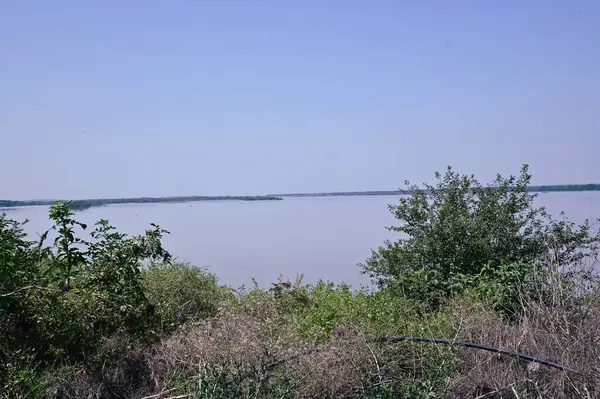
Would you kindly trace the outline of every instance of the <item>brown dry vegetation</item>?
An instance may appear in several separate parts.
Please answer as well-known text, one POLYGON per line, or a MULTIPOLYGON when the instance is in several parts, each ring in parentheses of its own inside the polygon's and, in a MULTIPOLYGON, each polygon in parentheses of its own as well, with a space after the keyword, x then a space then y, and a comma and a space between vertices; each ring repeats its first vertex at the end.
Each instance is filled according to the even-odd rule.
MULTIPOLYGON (((284 398, 425 397, 429 390, 431 397, 478 398, 600 398, 600 310, 597 293, 590 293, 575 304, 571 298, 560 303, 546 302, 528 302, 524 317, 511 323, 479 301, 459 300, 444 311, 452 323, 446 337, 515 350, 570 366, 581 373, 574 374, 480 350, 419 343, 368 343, 369 333, 355 322, 340 322, 332 332, 328 343, 314 346, 300 329, 278 328, 289 309, 266 308, 266 303, 277 304, 267 295, 256 302, 262 305, 249 313, 227 310, 202 322, 191 324, 144 350, 130 350, 116 362, 106 365, 96 374, 79 373, 69 382, 68 394, 78 398, 156 398, 161 399, 189 394, 198 397, 269 397, 276 392, 284 398), (429 380, 439 371, 444 388, 440 390, 429 380), (449 373, 440 366, 445 361, 454 367, 449 373), (390 392, 389 396, 375 396, 376 391, 390 392)), ((116 338, 106 345, 123 348, 127 346, 126 340, 116 338)))
POLYGON ((189 326, 142 352, 129 350, 122 360, 104 368, 100 375, 78 375, 69 388, 70 393, 78 398, 125 397, 146 397, 167 398, 174 391, 189 389, 201 390, 203 382, 210 393, 215 376, 224 376, 225 380, 219 382, 225 386, 230 385, 233 391, 251 394, 253 387, 252 379, 261 378, 267 379, 282 373, 291 385, 287 388, 294 393, 294 397, 304 398, 327 397, 348 397, 361 387, 362 378, 375 357, 359 330, 353 326, 340 326, 330 344, 319 347, 294 348, 289 346, 289 342, 298 342, 301 338, 291 335, 274 337, 268 332, 269 327, 253 316, 224 313, 215 318, 189 326), (180 387, 173 386, 171 379, 175 376, 179 379, 180 387))
POLYGON ((451 379, 449 385, 456 396, 465 398, 478 397, 520 397, 517 393, 528 392, 531 397, 548 398, 600 398, 600 296, 597 290, 580 297, 556 285, 546 294, 552 298, 552 290, 561 290, 554 298, 527 302, 524 309, 524 316, 514 323, 507 323, 496 314, 477 304, 459 306, 452 314, 454 334, 461 339, 503 348, 513 348, 522 353, 532 354, 539 358, 551 360, 575 369, 578 373, 565 372, 534 363, 529 363, 503 357, 487 352, 463 348, 459 349, 457 354, 461 365, 451 379))

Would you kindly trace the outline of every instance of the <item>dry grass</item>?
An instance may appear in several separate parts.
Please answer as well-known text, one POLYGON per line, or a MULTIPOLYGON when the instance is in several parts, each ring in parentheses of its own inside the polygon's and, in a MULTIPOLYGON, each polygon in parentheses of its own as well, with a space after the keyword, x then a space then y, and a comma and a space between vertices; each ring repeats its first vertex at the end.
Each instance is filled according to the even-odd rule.
POLYGON ((164 399, 189 393, 208 398, 246 397, 357 398, 373 387, 393 386, 393 397, 419 397, 435 391, 434 397, 478 398, 600 398, 600 292, 582 288, 586 282, 566 284, 559 278, 550 281, 534 299, 524 300, 524 312, 518 320, 509 321, 475 301, 466 301, 444 311, 451 316, 452 338, 512 350, 561 363, 582 372, 574 374, 474 349, 422 343, 369 344, 364 330, 352 323, 340 324, 333 330, 330 343, 315 348, 306 332, 286 318, 275 299, 259 298, 237 313, 224 312, 212 318, 187 326, 145 350, 126 351, 127 337, 114 337, 105 343, 103 350, 126 353, 94 375, 76 374, 70 382, 69 397, 90 399, 111 398, 141 398, 164 399))
MULTIPOLYGON (((100 371, 93 375, 81 373, 75 376, 69 385, 69 396, 88 399, 103 398, 139 398, 151 396, 158 399, 165 398, 173 391, 173 378, 182 377, 191 381, 201 377, 203 367, 232 376, 239 374, 270 357, 269 353, 273 350, 261 323, 252 317, 246 316, 222 315, 187 327, 143 351, 125 351, 119 361, 104 365, 100 371)), ((125 349, 126 339, 122 337, 114 337, 106 342, 105 349, 125 349)), ((186 389, 185 383, 181 388, 186 389)))
POLYGON ((83 399, 126 398, 140 398, 145 396, 155 388, 150 378, 150 370, 146 362, 146 354, 140 350, 125 351, 119 360, 111 363, 105 363, 99 371, 93 374, 88 374, 82 371, 78 372, 71 376, 70 381, 63 381, 63 391, 64 397, 83 399))
POLYGON ((332 343, 314 350, 305 346, 296 347, 300 340, 291 330, 283 330, 284 335, 272 336, 269 326, 253 316, 225 315, 193 327, 162 342, 155 350, 150 362, 155 387, 166 387, 168 377, 174 374, 185 375, 199 383, 213 376, 215 372, 225 375, 237 384, 244 385, 249 390, 251 384, 256 384, 256 379, 271 377, 275 375, 283 376, 288 392, 297 398, 348 397, 360 389, 368 367, 376 361, 376 355, 365 342, 364 336, 356 327, 348 325, 338 328, 332 343), (284 357, 287 361, 279 363, 284 357))
MULTIPOLYGON (((162 399, 188 392, 207 397, 228 397, 222 392, 206 386, 210 384, 220 384, 220 389, 233 384, 236 396, 242 392, 253 397, 261 397, 260 392, 268 391, 268 383, 285 385, 287 397, 304 398, 337 398, 354 397, 363 390, 369 378, 377 383, 378 368, 385 348, 366 342, 366 336, 355 326, 348 324, 337 328, 330 344, 319 347, 295 347, 287 345, 288 339, 283 336, 272 336, 268 325, 251 316, 223 314, 217 317, 189 327, 165 339, 144 353, 131 351, 119 361, 106 367, 97 375, 77 374, 70 383, 69 394, 73 397, 90 399, 103 398, 139 398, 148 397, 162 399), (263 379, 262 386, 257 388, 257 382, 263 379), (227 379, 217 381, 219 376, 227 379)), ((116 338, 106 345, 121 345, 120 338, 116 338)), ((299 343, 299 338, 290 336, 288 342, 299 343)))
MULTIPOLYGON (((78 374, 71 380, 71 397, 91 399, 102 398, 138 398, 149 397, 160 399, 185 393, 202 393, 206 397, 228 397, 222 392, 210 395, 205 386, 210 383, 224 387, 229 382, 235 384, 236 392, 245 392, 244 396, 261 397, 269 382, 285 385, 287 397, 304 398, 356 398, 370 386, 396 383, 403 370, 416 378, 427 378, 422 372, 426 367, 427 355, 436 357, 436 350, 424 350, 422 344, 393 344, 379 345, 366 343, 367 336, 355 325, 345 324, 335 329, 331 343, 297 357, 292 356, 306 347, 292 329, 278 329, 276 333, 266 322, 249 315, 222 314, 214 318, 191 326, 165 339, 147 351, 130 351, 118 361, 105 367, 96 375, 78 374), (288 360, 272 368, 273 362, 283 358, 288 360), (219 375, 227 379, 217 381, 219 375)), ((473 303, 457 306, 452 315, 454 338, 518 351, 558 362, 579 370, 582 374, 572 374, 474 349, 458 348, 455 353, 460 367, 447 381, 448 390, 457 398, 514 398, 523 396, 539 398, 600 398, 600 308, 597 304, 597 296, 588 296, 585 301, 574 305, 573 300, 559 302, 530 302, 524 317, 513 324, 504 321, 499 315, 473 303)), ((122 348, 125 343, 122 337, 107 342, 106 347, 122 348)))
POLYGON ((262 323, 252 317, 246 316, 222 315, 215 318, 188 328, 164 340, 156 346, 148 360, 152 371, 152 377, 157 387, 166 386, 168 377, 177 374, 192 376, 203 366, 211 366, 218 369, 225 373, 236 373, 250 368, 270 354, 274 350, 265 339, 266 335, 262 323))
POLYGON ((301 356, 282 365, 282 370, 294 383, 298 398, 309 398, 332 397, 338 398, 351 397, 364 386, 365 376, 369 374, 371 366, 377 363, 378 357, 377 348, 372 348, 365 342, 365 338, 360 329, 352 325, 344 325, 337 328, 331 343, 305 356, 301 356))
POLYGON ((457 397, 504 398, 520 397, 526 392, 528 397, 545 398, 600 398, 600 292, 578 290, 577 286, 565 286, 553 281, 537 299, 527 301, 524 307, 524 315, 517 322, 511 323, 502 320, 500 316, 477 306, 469 305, 458 308, 453 316, 453 326, 459 339, 513 350, 557 362, 575 369, 581 373, 569 373, 532 363, 527 363, 472 349, 459 349, 458 356, 462 364, 458 372, 453 376, 450 384, 457 397))

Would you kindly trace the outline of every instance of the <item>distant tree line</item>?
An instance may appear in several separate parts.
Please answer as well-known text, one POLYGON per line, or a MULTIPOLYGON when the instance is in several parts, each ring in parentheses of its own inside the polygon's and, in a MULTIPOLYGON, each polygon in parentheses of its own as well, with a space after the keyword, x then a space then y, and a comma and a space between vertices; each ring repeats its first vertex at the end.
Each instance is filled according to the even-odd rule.
MULTIPOLYGON (((192 202, 203 201, 213 201, 226 200, 249 201, 282 200, 281 198, 273 196, 179 196, 177 197, 152 197, 130 198, 98 199, 75 200, 71 201, 69 207, 73 210, 80 210, 112 204, 158 203, 192 202)), ((53 204, 58 201, 50 200, 28 201, 22 201, 0 200, 0 208, 49 205, 53 204)))
POLYGON ((578 185, 553 185, 531 186, 529 187, 528 191, 533 192, 550 192, 573 191, 600 191, 600 184, 582 184, 578 185))
MULTIPOLYGON (((269 196, 286 197, 323 197, 346 196, 374 196, 397 195, 410 195, 413 193, 408 189, 404 189, 400 190, 374 191, 331 192, 315 193, 300 193, 278 194, 269 194, 269 196)), ((584 191, 600 191, 600 184, 582 184, 578 185, 568 184, 566 185, 551 185, 531 186, 527 187, 527 192, 556 192, 571 191, 575 192, 584 191)))
MULTIPOLYGON (((105 199, 96 199, 74 200, 70 202, 70 208, 74 210, 81 210, 104 205, 115 204, 158 203, 191 202, 204 201, 219 201, 226 200, 249 201, 282 200, 282 197, 324 197, 347 196, 375 196, 398 195, 410 195, 412 191, 405 189, 401 190, 373 191, 332 192, 314 193, 269 194, 264 196, 193 196, 159 197, 123 198, 105 199)), ((559 192, 570 191, 574 192, 593 191, 600 191, 600 184, 567 184, 565 185, 549 185, 531 186, 527 187, 527 192, 559 192)), ((48 206, 58 202, 55 200, 42 200, 24 201, 0 200, 0 208, 5 208, 31 206, 48 206)))

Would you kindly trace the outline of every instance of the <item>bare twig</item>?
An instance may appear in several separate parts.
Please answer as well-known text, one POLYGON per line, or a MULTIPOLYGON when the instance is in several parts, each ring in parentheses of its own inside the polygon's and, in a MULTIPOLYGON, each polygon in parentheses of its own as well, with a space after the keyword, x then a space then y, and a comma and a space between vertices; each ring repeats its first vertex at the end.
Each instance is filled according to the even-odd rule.
POLYGON ((142 399, 150 399, 157 398, 167 393, 172 391, 177 388, 173 388, 166 390, 162 390, 162 391, 156 394, 148 396, 141 398, 142 399))
POLYGON ((31 289, 45 290, 50 291, 60 291, 60 290, 53 288, 46 287, 40 286, 35 286, 31 285, 33 286, 28 286, 22 287, 14 291, 8 293, 2 294, 0 294, 0 297, 8 297, 16 294, 22 291, 28 290, 31 289))

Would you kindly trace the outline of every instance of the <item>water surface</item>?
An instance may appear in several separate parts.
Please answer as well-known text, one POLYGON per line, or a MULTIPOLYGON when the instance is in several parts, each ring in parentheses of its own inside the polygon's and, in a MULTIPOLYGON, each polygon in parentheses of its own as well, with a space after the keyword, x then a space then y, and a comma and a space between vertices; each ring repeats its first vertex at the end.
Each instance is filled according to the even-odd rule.
MULTIPOLYGON (((119 231, 131 234, 139 234, 153 222, 172 232, 164 240, 165 247, 181 260, 207 267, 218 276, 221 283, 235 285, 249 284, 254 276, 263 287, 274 281, 279 274, 291 278, 304 273, 306 282, 315 282, 320 278, 337 282, 346 282, 356 286, 369 280, 360 274, 357 263, 365 260, 375 248, 386 239, 394 239, 398 235, 384 228, 395 223, 386 205, 397 202, 397 197, 389 196, 343 197, 286 198, 282 201, 248 202, 234 201, 213 201, 189 203, 113 205, 89 209, 77 213, 77 219, 90 225, 101 218, 108 219, 119 231)), ((537 201, 555 216, 563 210, 575 223, 600 217, 600 192, 558 192, 540 194, 537 201)), ((33 238, 49 227, 48 207, 41 206, 4 210, 11 218, 19 220, 30 219, 26 230, 33 238)))

